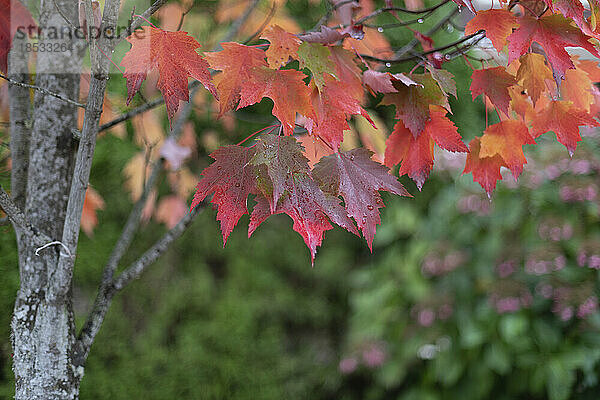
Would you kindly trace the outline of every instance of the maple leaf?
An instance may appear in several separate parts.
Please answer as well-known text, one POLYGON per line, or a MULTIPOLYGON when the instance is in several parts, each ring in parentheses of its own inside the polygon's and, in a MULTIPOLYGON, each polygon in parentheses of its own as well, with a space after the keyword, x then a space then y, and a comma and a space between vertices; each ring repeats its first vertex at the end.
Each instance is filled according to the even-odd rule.
POLYGON ((582 70, 586 72, 592 82, 600 82, 600 68, 597 60, 581 59, 577 59, 577 68, 582 70))
POLYGON ((491 194, 496 187, 497 180, 503 180, 500 171, 501 167, 508 167, 501 156, 497 154, 490 157, 483 157, 480 152, 481 144, 479 137, 476 137, 471 140, 463 174, 471 172, 473 175, 473 180, 481 185, 490 198, 491 194))
POLYGON ((293 222, 293 229, 301 235, 310 251, 313 266, 317 247, 321 245, 324 232, 333 228, 327 217, 337 220, 347 225, 347 229, 358 236, 358 232, 346 215, 344 208, 339 203, 339 199, 324 194, 313 180, 306 176, 293 178, 296 182, 291 193, 284 197, 275 210, 271 213, 269 201, 260 195, 256 197, 257 203, 254 207, 250 219, 248 237, 250 237, 253 233, 269 216, 284 213, 291 217, 293 222))
POLYGON ((388 72, 381 72, 368 69, 363 72, 363 83, 374 92, 383 93, 393 93, 397 91, 392 82, 398 81, 407 86, 419 84, 417 83, 402 73, 392 74, 388 72))
POLYGON ((484 135, 480 139, 479 157, 493 157, 498 154, 503 160, 506 165, 511 171, 516 180, 521 173, 524 166, 527 162, 521 147, 526 144, 535 144, 535 141, 529 132, 527 125, 523 121, 510 120, 506 120, 490 126, 484 131, 484 135))
MULTIPOLYGON (((253 211, 249 227, 249 236, 269 215, 281 213, 285 213, 291 217, 294 222, 293 229, 301 234, 310 250, 313 261, 316 253, 316 247, 321 244, 323 232, 332 228, 327 218, 353 233, 359 234, 337 197, 327 195, 320 189, 311 176, 308 161, 302 154, 303 149, 294 137, 282 137, 268 134, 261 137, 256 146, 256 154, 251 162, 257 166, 266 168, 266 173, 270 179, 259 178, 259 188, 265 197, 257 196, 257 204, 253 211)), ((259 175, 262 173, 259 167, 259 175)))
POLYGON ((217 207, 217 218, 221 223, 221 229, 223 236, 223 242, 225 246, 228 237, 243 214, 248 213, 247 204, 247 198, 250 193, 256 194, 256 176, 255 167, 249 163, 255 154, 255 149, 232 145, 221 147, 210 155, 215 162, 201 172, 202 179, 197 184, 190 210, 194 208, 207 197, 210 193, 214 193, 211 203, 217 207))
POLYGON ((447 96, 451 93, 457 99, 457 93, 456 84, 454 80, 454 75, 450 72, 446 70, 437 68, 427 65, 426 68, 430 73, 432 77, 438 84, 445 95, 447 96))
POLYGON ((433 166, 433 149, 434 143, 440 147, 453 152, 464 152, 468 151, 459 134, 456 127, 446 116, 446 110, 438 106, 431 106, 431 119, 426 124, 422 133, 416 138, 405 126, 401 120, 397 122, 392 133, 386 142, 385 163, 389 168, 401 163, 399 175, 407 174, 414 180, 420 191, 433 166))
POLYGON ((312 79, 320 91, 325 83, 325 75, 335 76, 335 65, 330 58, 331 53, 328 47, 322 45, 317 43, 310 43, 304 42, 299 47, 297 54, 298 59, 300 64, 300 68, 306 68, 310 70, 312 74, 312 79))
POLYGON ((304 135, 296 136, 296 138, 301 145, 304 149, 303 155, 307 158, 310 168, 313 168, 316 163, 323 157, 334 153, 334 150, 333 150, 321 140, 314 135, 306 134, 304 135))
POLYGON ((398 195, 411 196, 394 176, 390 175, 387 168, 371 159, 371 152, 363 148, 357 148, 347 152, 337 153, 323 158, 316 165, 313 171, 313 176, 323 190, 335 196, 341 195, 345 203, 347 214, 353 218, 362 232, 371 251, 377 225, 381 223, 379 209, 385 207, 378 191, 388 191, 398 195))
POLYGON ((81 229, 85 232, 88 237, 92 237, 94 228, 98 225, 98 218, 96 213, 98 209, 103 210, 105 205, 104 201, 100 194, 96 191, 90 186, 87 187, 83 208, 82 210, 81 223, 81 229))
POLYGON ((479 10, 473 19, 472 19, 465 25, 465 35, 471 35, 481 30, 485 30, 487 39, 488 37, 492 43, 492 44, 497 51, 500 53, 506 44, 506 39, 512 32, 513 28, 517 28, 519 25, 516 17, 511 11, 503 9, 479 10))
POLYGON ((316 118, 314 127, 309 127, 309 131, 319 136, 334 149, 337 149, 343 140, 343 131, 350 128, 347 122, 349 115, 361 115, 369 121, 374 126, 373 122, 367 113, 361 106, 359 101, 351 96, 345 83, 332 78, 328 78, 322 90, 318 92, 313 92, 313 106, 315 110, 316 118))
POLYGON ((12 41, 19 28, 23 28, 19 32, 25 34, 30 27, 38 27, 33 19, 28 9, 17 0, 0 0, 0 10, 3 10, 0 14, 0 71, 7 73, 8 54, 12 46, 12 41))
MULTIPOLYGON (((271 211, 274 211, 280 198, 290 185, 290 180, 294 174, 309 174, 310 170, 307 160, 302 153, 302 148, 298 143, 295 138, 289 137, 283 137, 267 134, 257 140, 256 148, 257 150, 256 154, 250 162, 254 165, 266 164, 267 172, 271 180, 272 187, 270 193, 264 193, 269 201, 271 211)), ((265 187, 261 185, 261 190, 265 192, 265 187)))
POLYGON ((577 67, 577 69, 567 70, 565 73, 565 79, 561 86, 561 93, 564 101, 565 100, 573 102, 573 106, 588 112, 590 111, 590 107, 595 101, 592 91, 592 82, 587 73, 577 67))
POLYGON ((514 77, 508 73, 504 67, 495 67, 480 70, 474 70, 471 77, 472 81, 470 88, 473 100, 480 95, 483 94, 488 97, 493 105, 508 115, 508 111, 510 100, 510 96, 507 88, 517 83, 514 77))
POLYGON ((238 109, 257 103, 264 97, 270 98, 274 102, 272 113, 281 122, 284 134, 288 135, 292 135, 294 130, 296 118, 296 113, 315 119, 314 112, 311 102, 311 91, 307 85, 302 80, 306 77, 302 72, 294 70, 273 70, 266 67, 259 67, 252 70, 250 76, 250 80, 245 83, 240 93, 240 100, 238 105, 238 109))
POLYGON ((582 31, 589 31, 589 27, 584 17, 584 8, 581 2, 577 0, 552 0, 552 8, 553 8, 561 12, 565 17, 573 20, 582 31))
POLYGON ((592 44, 588 41, 590 37, 581 32, 578 28, 574 27, 569 20, 558 14, 554 14, 546 17, 536 18, 529 16, 524 16, 519 18, 519 28, 512 33, 507 39, 509 43, 509 63, 518 58, 525 53, 528 52, 532 42, 536 42, 542 46, 552 67, 555 79, 562 80, 567 69, 574 68, 574 65, 565 49, 566 46, 581 47, 600 58, 600 54, 592 44))
POLYGON ((533 122, 532 133, 535 138, 549 131, 553 131, 556 135, 558 141, 566 147, 570 155, 574 154, 577 144, 581 139, 579 132, 579 126, 600 126, 600 125, 591 115, 584 111, 574 107, 572 102, 556 100, 558 101, 551 101, 545 109, 538 113, 533 122))
POLYGON ((125 69, 124 76, 127 82, 127 104, 129 104, 135 94, 139 90, 149 71, 154 69, 158 70, 159 78, 157 85, 165 100, 168 117, 172 119, 179 106, 179 101, 189 101, 188 76, 200 81, 216 98, 217 93, 211 79, 208 64, 195 50, 200 47, 199 43, 184 31, 168 32, 154 27, 144 26, 142 32, 138 31, 127 38, 132 47, 122 59, 121 64, 125 69))
POLYGON ((330 58, 336 66, 336 77, 347 85, 350 95, 355 98, 362 99, 364 93, 364 89, 362 85, 362 70, 357 66, 354 54, 346 49, 339 47, 330 47, 331 56, 330 58))
POLYGON ((404 86, 406 85, 395 82, 394 85, 398 92, 386 94, 382 100, 382 104, 389 105, 394 105, 396 108, 396 118, 402 120, 404 124, 412 133, 416 137, 421 133, 430 117, 429 109, 429 105, 439 105, 444 107, 449 110, 450 107, 446 96, 436 81, 432 78, 431 74, 412 74, 411 79, 421 85, 404 86))
POLYGON ((224 71, 215 77, 215 84, 219 97, 219 103, 220 107, 219 118, 226 112, 235 108, 239 104, 241 90, 247 82, 253 79, 253 75, 255 67, 267 66, 265 59, 265 52, 259 49, 232 42, 220 43, 224 50, 217 52, 209 52, 205 53, 205 57, 212 69, 224 71))
POLYGON ((523 121, 530 122, 535 115, 535 111, 534 107, 530 98, 522 87, 516 85, 508 88, 511 99, 511 109, 517 113, 523 121))
POLYGON ((546 81, 553 81, 552 77, 552 73, 545 62, 545 58, 543 55, 534 53, 529 53, 520 57, 520 63, 516 78, 517 82, 522 82, 534 105, 540 97, 542 93, 547 90, 547 86, 546 81))
POLYGON ((301 42, 296 36, 284 30, 277 25, 272 25, 264 31, 261 36, 261 39, 267 39, 270 43, 269 48, 265 51, 269 68, 276 69, 288 63, 289 59, 297 57, 298 49, 301 42))

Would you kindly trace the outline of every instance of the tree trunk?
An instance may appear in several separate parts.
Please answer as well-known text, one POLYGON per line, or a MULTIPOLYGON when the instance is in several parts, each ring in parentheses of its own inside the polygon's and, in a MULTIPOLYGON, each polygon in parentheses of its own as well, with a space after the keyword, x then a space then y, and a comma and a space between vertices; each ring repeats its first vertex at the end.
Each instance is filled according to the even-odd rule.
MULTIPOLYGON (((17 231, 20 271, 20 286, 17 296, 12 323, 13 369, 16 381, 15 399, 77 399, 82 369, 72 367, 72 351, 75 340, 75 328, 70 294, 57 296, 50 289, 57 279, 64 279, 63 274, 55 274, 61 257, 69 257, 68 251, 56 245, 37 250, 30 235, 17 231)), ((61 240, 77 145, 72 132, 77 128, 77 108, 59 99, 39 93, 35 94, 33 118, 30 130, 22 123, 23 129, 11 131, 11 141, 23 152, 14 158, 19 168, 13 168, 15 178, 12 182, 13 187, 25 200, 20 202, 29 221, 48 237, 61 240), (21 193, 26 186, 26 193, 21 193)), ((39 43, 74 45, 71 51, 37 52, 36 85, 73 99, 78 99, 82 56, 75 40, 66 37, 62 39, 42 38, 39 43)), ((40 1, 39 27, 66 27, 67 22, 57 11, 57 6, 68 21, 77 21, 77 2, 73 0, 40 1)), ((22 96, 11 99, 11 113, 14 109, 18 112, 10 117, 23 119, 30 105, 27 89, 12 88, 22 96)), ((19 54, 11 54, 11 68, 17 67, 19 54)), ((71 287, 71 281, 59 283, 71 287)))

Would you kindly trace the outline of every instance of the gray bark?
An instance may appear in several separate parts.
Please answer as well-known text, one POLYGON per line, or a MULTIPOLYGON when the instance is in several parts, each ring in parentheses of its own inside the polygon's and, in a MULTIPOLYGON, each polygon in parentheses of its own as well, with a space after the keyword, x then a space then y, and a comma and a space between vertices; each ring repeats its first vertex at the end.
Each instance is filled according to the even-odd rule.
MULTIPOLYGON (((15 399, 75 399, 78 395, 79 380, 81 373, 72 367, 70 352, 76 336, 70 295, 49 298, 50 288, 58 262, 65 250, 53 246, 36 253, 36 245, 29 233, 18 235, 21 285, 17 295, 12 323, 12 341, 14 356, 13 369, 16 381, 15 399)), ((66 213, 67 197, 73 170, 76 142, 71 131, 77 126, 77 107, 62 100, 37 92, 34 99, 35 110, 30 135, 26 125, 20 132, 19 149, 29 143, 28 157, 22 157, 23 171, 27 171, 27 178, 20 176, 11 186, 26 187, 25 215, 30 223, 50 238, 61 238, 66 213)), ((77 46, 72 51, 52 52, 37 52, 36 85, 76 100, 79 93, 79 75, 82 59, 77 46)), ((73 0, 56 0, 56 5, 51 1, 40 1, 39 25, 61 27, 66 23, 56 11, 58 6, 69 20, 76 21, 77 2, 73 0)), ((49 39, 47 43, 72 43, 71 39, 49 39)))

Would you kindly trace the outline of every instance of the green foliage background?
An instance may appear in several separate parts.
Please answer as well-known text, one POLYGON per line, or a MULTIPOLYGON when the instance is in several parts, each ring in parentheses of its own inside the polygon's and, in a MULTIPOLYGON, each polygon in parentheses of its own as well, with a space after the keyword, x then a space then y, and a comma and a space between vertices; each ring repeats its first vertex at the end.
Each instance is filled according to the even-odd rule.
MULTIPOLYGON (((372 255, 363 241, 338 228, 327 233, 313 269, 301 237, 291 230, 291 221, 285 216, 273 216, 248 241, 244 227, 249 219, 244 217, 224 248, 214 210, 206 209, 187 232, 143 277, 117 296, 91 352, 81 390, 81 399, 388 399, 595 399, 599 397, 600 317, 597 311, 583 317, 561 318, 554 301, 539 294, 540 284, 572 291, 566 305, 576 308, 588 297, 598 295, 598 270, 577 265, 581 251, 600 251, 598 196, 582 201, 564 200, 564 187, 599 189, 600 152, 597 136, 585 139, 575 156, 591 165, 585 173, 569 171, 566 150, 547 139, 539 153, 527 152, 535 164, 515 188, 501 183, 490 204, 479 186, 453 168, 438 168, 420 193, 405 177, 401 179, 416 197, 411 199, 387 196, 372 255), (528 260, 548 256, 564 256, 564 267, 542 275, 526 270, 528 260), (491 299, 513 297, 516 293, 529 292, 532 300, 511 311, 499 312, 491 299), (572 235, 554 241, 540 234, 540 227, 571 225, 572 235), (453 267, 441 274, 423 273, 426 260, 446 260, 448 255, 453 267), (513 262, 514 273, 499 277, 499 264, 513 262), (434 311, 434 321, 420 319, 423 311, 434 311), (542 174, 554 167, 563 168, 558 176, 542 174), (441 306, 451 307, 440 319, 441 306), (536 181, 536 171, 543 175, 536 181)), ((122 168, 139 149, 133 144, 131 124, 125 141, 108 134, 99 141, 90 182, 107 202, 93 239, 81 236, 75 275, 74 302, 78 327, 91 307, 102 269, 132 205, 122 190, 122 168)), ((15 244, 11 227, 0 227, 0 399, 13 396, 9 334, 12 307, 18 284, 15 244)), ((468 87, 470 70, 461 60, 445 64, 457 77, 460 101, 453 101, 454 119, 466 141, 484 129, 483 105, 471 102, 468 87)), ((262 125, 241 120, 268 113, 270 105, 265 102, 241 114, 235 138, 217 127, 221 144, 235 143, 262 125)), ((122 264, 123 268, 163 234, 166 228, 152 221, 142 229, 122 264)), ((309 7, 308 1, 297 1, 287 6, 303 27, 309 28, 323 12, 323 7, 309 7)), ((212 114, 197 113, 192 119, 198 136, 215 126, 212 114)), ((194 171, 199 172, 209 161, 202 149, 194 171)), ((116 79, 110 82, 112 93, 123 93, 124 83, 116 79)), ((393 46, 403 44, 411 37, 401 33, 391 38, 393 46)), ((376 112, 391 122, 390 107, 377 107, 376 112)), ((456 37, 441 34, 441 45, 456 37)), ((169 192, 166 183, 162 183, 160 194, 169 192)))

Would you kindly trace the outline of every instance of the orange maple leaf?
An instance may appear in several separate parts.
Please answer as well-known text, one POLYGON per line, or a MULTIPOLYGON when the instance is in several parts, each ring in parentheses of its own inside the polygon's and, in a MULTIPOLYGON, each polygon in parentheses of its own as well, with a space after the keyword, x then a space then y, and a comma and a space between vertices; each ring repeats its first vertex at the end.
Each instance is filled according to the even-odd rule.
POLYGON ((266 51, 267 62, 270 68, 276 69, 286 64, 290 58, 297 58, 298 49, 301 42, 296 36, 284 30, 277 25, 272 25, 261 34, 261 39, 267 39, 270 43, 269 47, 266 51))
POLYGON ((561 86, 561 93, 564 100, 573 102, 573 107, 589 112, 591 104, 593 104, 595 100, 592 91, 592 82, 586 72, 578 68, 565 71, 565 79, 561 86))
POLYGON ((581 139, 579 132, 579 126, 600 126, 600 124, 588 113, 582 110, 575 108, 571 101, 551 101, 545 109, 539 113, 533 122, 532 133, 535 138, 549 131, 553 131, 556 135, 558 141, 566 147, 570 155, 574 154, 577 144, 581 139))
POLYGON ((443 107, 431 106, 430 111, 431 118, 426 124, 423 131, 415 138, 411 131, 407 129, 402 121, 397 122, 392 133, 386 142, 385 159, 385 165, 391 168, 401 162, 399 175, 407 174, 414 180, 420 191, 424 182, 427 178, 433 166, 433 151, 434 143, 444 149, 455 152, 467 152, 468 150, 454 124, 445 116, 447 112, 443 107))
POLYGON ((517 83, 514 77, 508 73, 504 67, 494 67, 480 70, 474 70, 472 74, 472 82, 470 86, 473 100, 480 95, 483 94, 488 97, 493 105, 508 115, 508 109, 510 101, 510 96, 507 88, 517 83))
POLYGON ((554 75, 556 79, 563 79, 566 70, 574 68, 574 64, 564 47, 581 47, 598 57, 600 56, 596 48, 589 41, 591 38, 572 25, 571 21, 558 14, 555 14, 544 17, 538 18, 527 16, 519 17, 519 28, 508 37, 509 63, 518 58, 525 53, 528 52, 532 42, 536 42, 541 45, 546 53, 549 62, 552 67, 554 75))
POLYGON ((477 12, 477 15, 468 22, 465 27, 465 35, 470 35, 482 30, 486 30, 486 36, 491 40, 492 44, 497 51, 501 52, 507 41, 507 37, 512 33, 512 29, 518 27, 517 18, 512 12, 504 9, 492 9, 490 10, 484 10, 477 12))
POLYGON ((359 101, 351 96, 351 91, 344 82, 338 81, 331 77, 327 77, 325 85, 321 91, 313 90, 312 100, 314 109, 316 114, 315 126, 311 129, 312 133, 317 134, 334 149, 338 148, 340 144, 344 139, 343 131, 350 128, 346 120, 352 115, 362 115, 375 127, 373 122, 367 113, 361 106, 359 101))
POLYGON ((505 164, 511 171, 516 180, 521 173, 524 166, 527 162, 521 147, 526 144, 535 144, 535 141, 529 132, 527 125, 523 121, 510 120, 506 120, 490 126, 484 131, 484 135, 480 139, 480 145, 479 157, 491 157, 498 155, 503 159, 505 164))
POLYGON ((551 70, 546 64, 544 55, 534 53, 529 53, 520 57, 520 65, 517 73, 516 80, 523 85, 530 97, 534 105, 541 95, 544 92, 548 89, 547 82, 548 82, 555 87, 551 70))
POLYGON ((88 237, 92 237, 94 228, 97 226, 98 222, 96 211, 99 209, 104 209, 104 201, 100 194, 91 187, 87 187, 83 208, 82 210, 81 223, 81 229, 85 232, 88 237))
POLYGON ((463 174, 472 173, 474 181, 479 183, 487 193, 490 198, 498 180, 503 180, 500 171, 500 167, 507 167, 507 166, 502 157, 497 154, 491 157, 482 157, 480 151, 481 143, 479 137, 474 137, 469 144, 469 152, 467 156, 463 174))
POLYGON ((252 79, 252 70, 256 67, 263 66, 267 66, 265 59, 265 52, 259 49, 243 45, 233 42, 220 43, 224 50, 217 52, 209 52, 205 53, 205 57, 212 68, 223 72, 215 77, 215 83, 219 97, 219 103, 220 107, 219 118, 226 112, 235 108, 240 100, 240 93, 245 83, 252 79))
POLYGON ((154 27, 144 26, 142 32, 138 31, 126 39, 133 45, 122 59, 121 64, 125 69, 124 77, 127 81, 127 104, 129 104, 135 94, 140 88, 150 70, 157 69, 159 74, 157 86, 163 95, 165 102, 169 119, 173 117, 179 106, 179 100, 189 101, 188 76, 196 79, 202 83, 213 95, 217 96, 208 67, 208 63, 195 50, 202 46, 184 31, 168 32, 154 27))
POLYGON ((310 97, 311 92, 309 88, 302 80, 307 76, 303 73, 295 70, 273 70, 266 67, 253 68, 249 81, 245 82, 240 94, 240 101, 238 105, 238 109, 260 102, 262 98, 267 97, 271 99, 274 103, 272 113, 281 122, 284 134, 288 135, 292 135, 294 130, 296 118, 296 112, 314 120, 316 119, 310 97))

